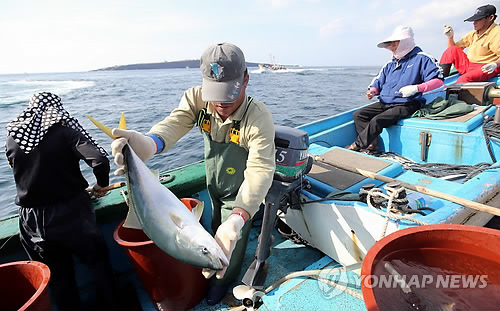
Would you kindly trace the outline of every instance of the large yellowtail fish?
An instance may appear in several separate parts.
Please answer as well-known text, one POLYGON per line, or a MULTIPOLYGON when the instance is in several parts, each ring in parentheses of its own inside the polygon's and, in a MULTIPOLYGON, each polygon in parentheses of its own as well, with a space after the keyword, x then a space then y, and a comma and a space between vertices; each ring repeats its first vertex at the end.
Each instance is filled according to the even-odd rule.
MULTIPOLYGON (((201 203, 192 212, 166 187, 161 184, 159 180, 127 144, 123 149, 129 199, 129 216, 135 214, 143 230, 152 241, 162 250, 169 255, 179 260, 194 266, 216 270, 222 269, 224 265, 228 265, 228 260, 224 253, 213 237, 203 228, 199 221, 203 208, 201 203)), ((97 121, 89 117, 98 127, 113 138, 111 130, 97 121)), ((125 124, 123 120, 120 124, 125 124)))

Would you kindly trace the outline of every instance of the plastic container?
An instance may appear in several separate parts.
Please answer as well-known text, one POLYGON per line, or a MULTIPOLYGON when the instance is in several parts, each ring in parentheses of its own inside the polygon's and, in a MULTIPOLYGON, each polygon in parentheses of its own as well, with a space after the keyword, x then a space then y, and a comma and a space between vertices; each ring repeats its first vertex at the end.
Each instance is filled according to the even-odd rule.
POLYGON ((52 310, 50 298, 48 294, 48 283, 50 279, 50 271, 47 265, 36 261, 18 261, 0 265, 0 310, 19 310, 17 311, 31 310, 35 311, 40 310, 52 310))
MULTIPOLYGON (((170 256, 157 247, 142 230, 127 228, 123 227, 123 220, 114 231, 114 239, 126 252, 134 268, 146 291, 158 310, 162 311, 167 310, 176 311, 189 309, 196 305, 206 296, 208 287, 208 281, 203 277, 201 268, 195 267, 182 262, 170 256)), ((201 201, 194 199, 180 199, 190 210, 201 201)))
POLYGON ((467 225, 447 224, 436 224, 403 229, 395 232, 378 241, 371 247, 363 261, 361 272, 363 298, 368 311, 389 310, 496 310, 500 304, 500 296, 497 291, 500 286, 500 239, 500 230, 467 225), (405 278, 409 291, 405 292, 401 287, 402 282, 395 282, 395 274, 387 269, 387 262, 397 268, 396 272, 405 278), (381 282, 383 275, 387 281, 389 273, 393 275, 393 282, 381 282), (477 279, 475 286, 463 280, 477 279), (415 303, 415 307, 411 308, 410 302, 415 303))
POLYGON ((418 192, 412 192, 407 194, 408 206, 412 208, 413 209, 419 209, 423 207, 429 207, 433 199, 432 197, 418 192))

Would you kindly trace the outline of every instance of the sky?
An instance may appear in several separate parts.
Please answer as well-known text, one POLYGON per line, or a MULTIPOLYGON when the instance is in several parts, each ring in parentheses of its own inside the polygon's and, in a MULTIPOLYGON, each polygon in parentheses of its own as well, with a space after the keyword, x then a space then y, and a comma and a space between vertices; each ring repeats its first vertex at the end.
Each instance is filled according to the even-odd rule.
POLYGON ((197 59, 209 45, 221 42, 230 42, 241 47, 248 62, 271 62, 272 57, 281 64, 309 66, 381 66, 391 59, 391 52, 376 47, 377 43, 388 37, 397 25, 406 25, 413 28, 417 45, 438 59, 447 45, 446 37, 442 33, 445 23, 454 27, 456 41, 473 28, 472 23, 463 20, 473 15, 476 8, 485 4, 494 4, 500 11, 500 0, 390 0, 386 1, 344 0, 198 0, 97 0, 0 0, 0 73, 80 72, 118 65, 197 59))

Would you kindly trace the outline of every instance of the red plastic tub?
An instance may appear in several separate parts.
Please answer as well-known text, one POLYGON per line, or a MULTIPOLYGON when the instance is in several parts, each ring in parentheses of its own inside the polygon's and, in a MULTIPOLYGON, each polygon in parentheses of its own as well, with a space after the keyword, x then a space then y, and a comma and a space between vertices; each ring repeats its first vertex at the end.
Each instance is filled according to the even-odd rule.
POLYGON ((13 310, 26 311, 31 310, 35 311, 40 310, 51 310, 52 308, 50 299, 48 293, 48 283, 50 279, 50 271, 47 265, 40 262, 32 261, 18 261, 0 265, 0 310, 13 310))
MULTIPOLYGON (((201 272, 201 268, 195 267, 182 262, 168 255, 156 246, 142 230, 127 228, 123 227, 123 220, 114 231, 114 239, 126 252, 135 270, 145 289, 156 306, 158 310, 176 310, 187 310, 198 304, 206 295, 208 287, 208 282, 203 276, 201 272)), ((187 198, 180 199, 190 210, 197 205, 200 201, 195 199, 187 198)))
POLYGON ((423 226, 400 230, 378 241, 368 252, 363 262, 361 274, 362 278, 361 286, 366 307, 369 311, 388 310, 496 310, 500 304, 500 230, 464 225, 439 224, 423 226))

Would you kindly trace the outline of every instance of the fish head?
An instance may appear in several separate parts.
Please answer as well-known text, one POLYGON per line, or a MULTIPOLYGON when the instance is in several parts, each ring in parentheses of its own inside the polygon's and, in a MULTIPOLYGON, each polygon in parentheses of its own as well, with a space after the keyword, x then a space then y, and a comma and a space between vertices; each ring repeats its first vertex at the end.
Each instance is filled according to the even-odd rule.
POLYGON ((208 268, 214 270, 220 270, 229 264, 227 257, 222 249, 212 236, 200 225, 192 225, 182 228, 177 235, 177 241, 188 248, 190 253, 189 255, 191 264, 202 268, 208 268))

